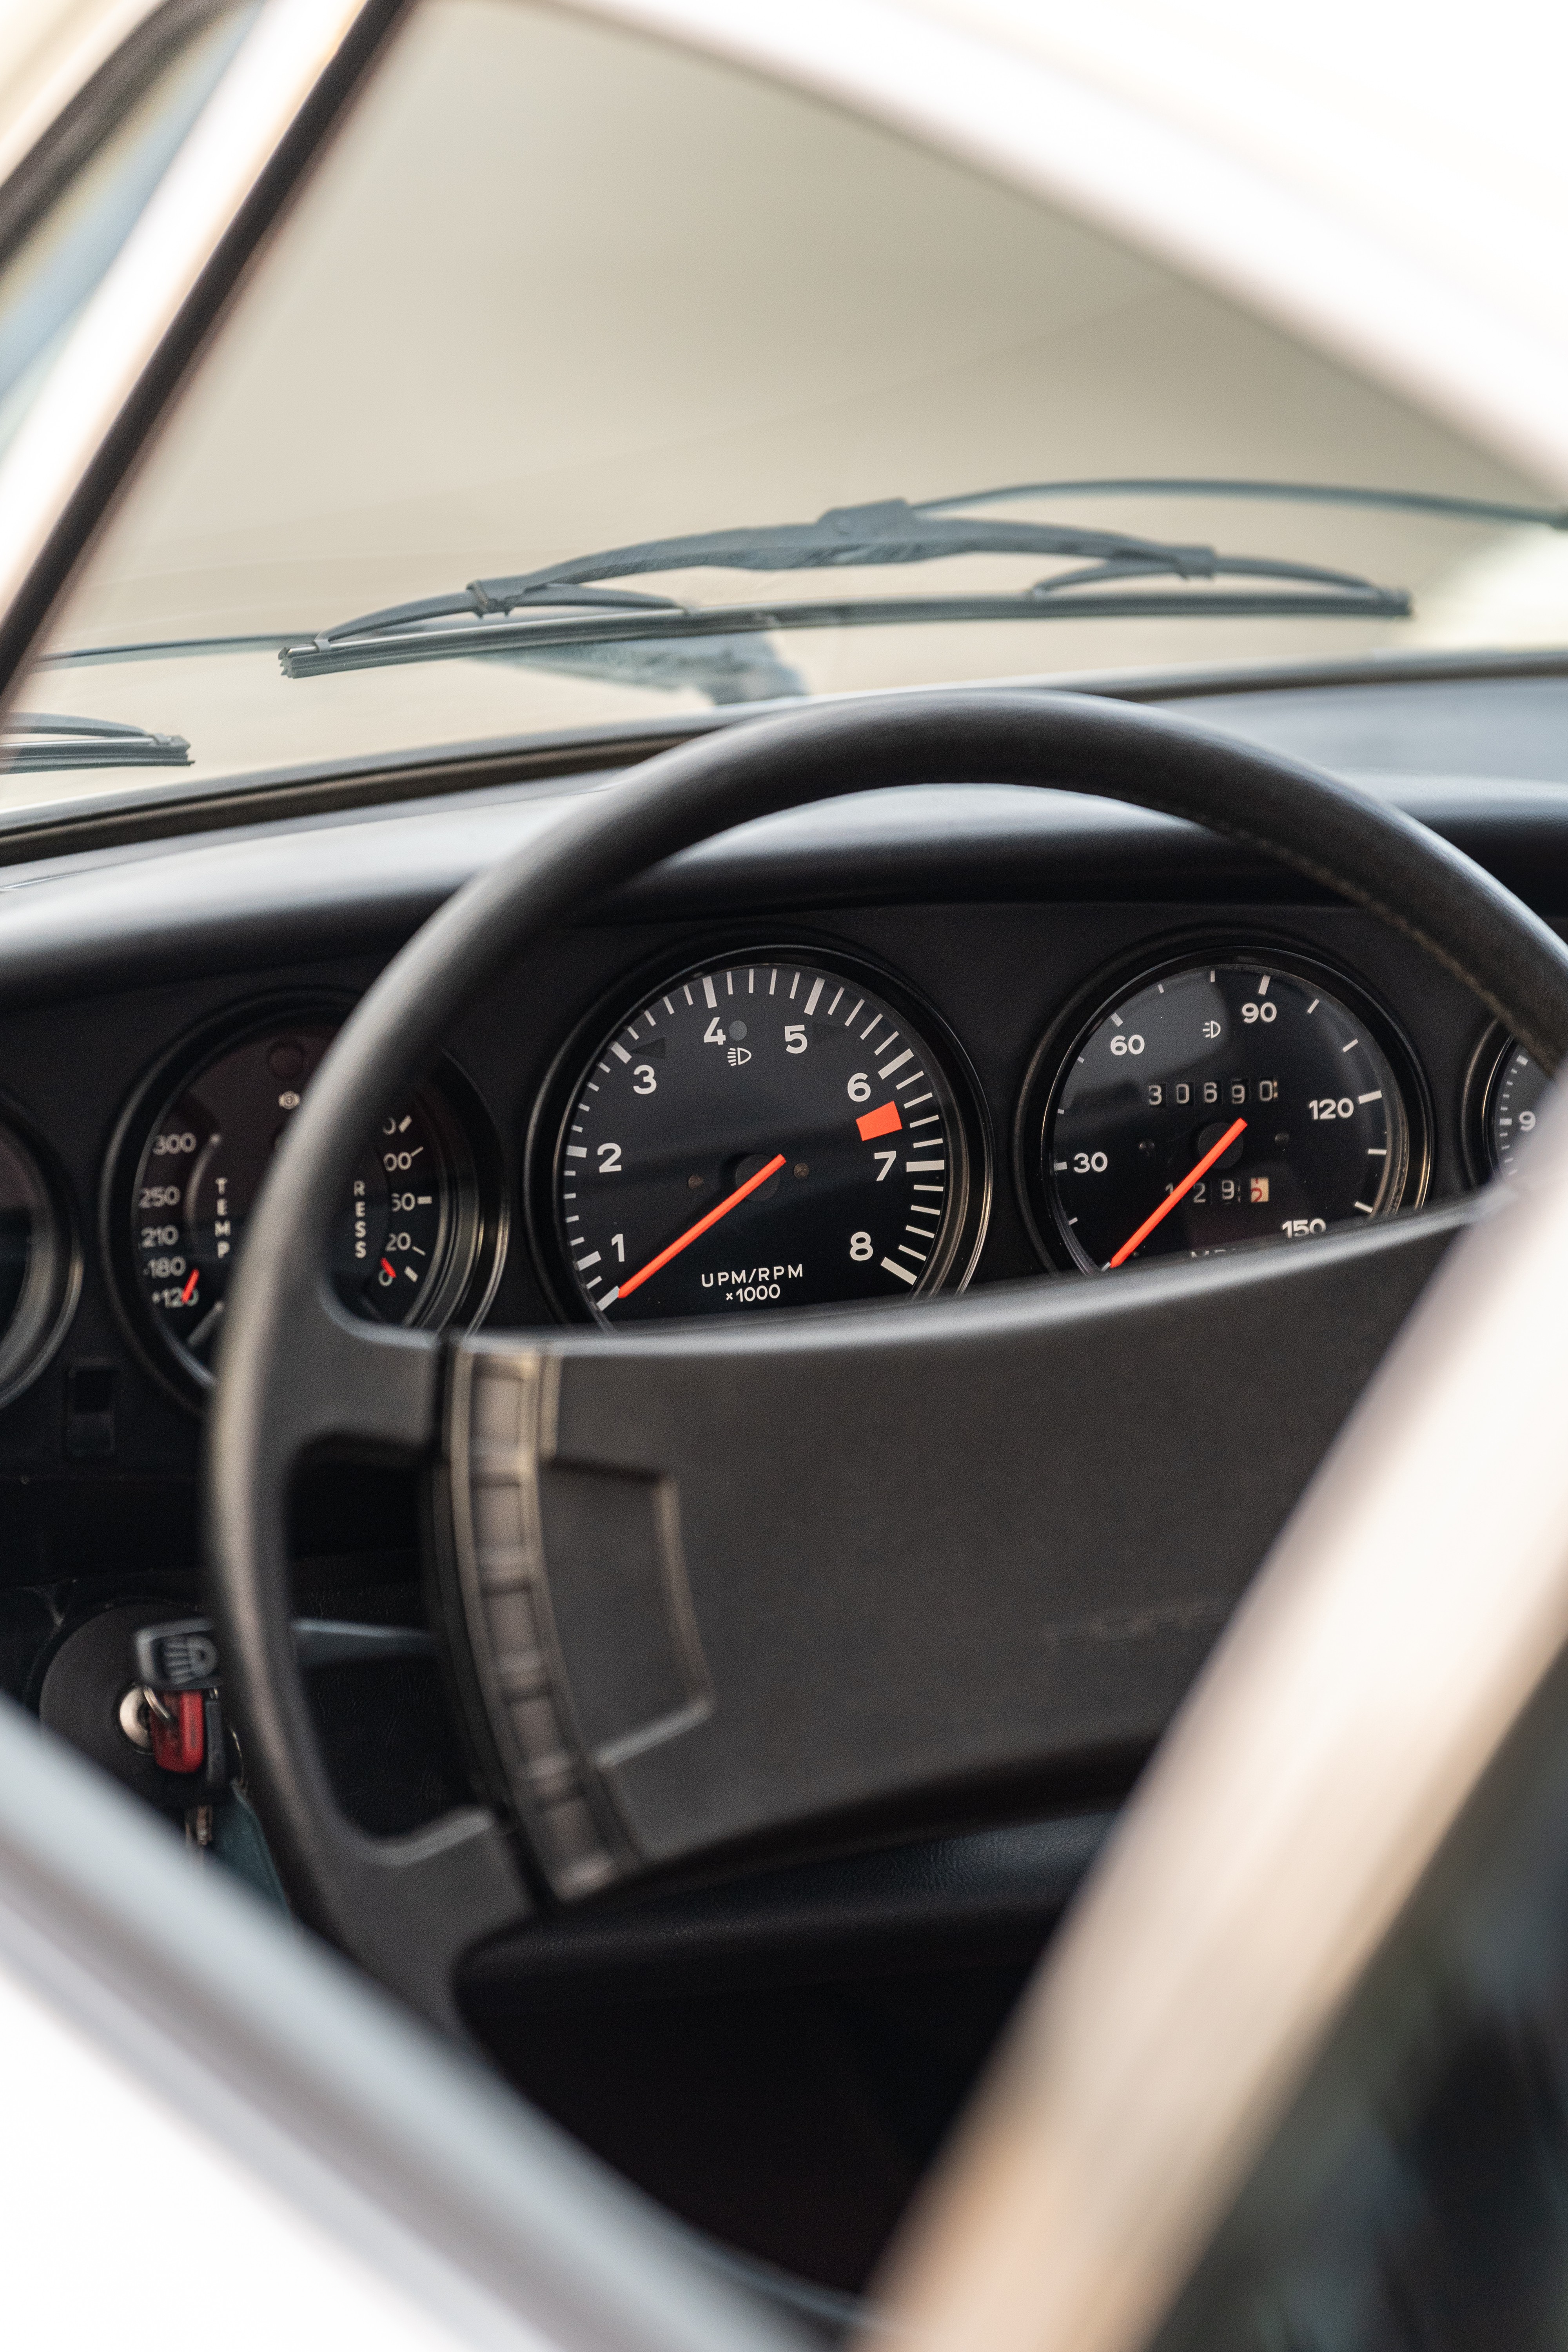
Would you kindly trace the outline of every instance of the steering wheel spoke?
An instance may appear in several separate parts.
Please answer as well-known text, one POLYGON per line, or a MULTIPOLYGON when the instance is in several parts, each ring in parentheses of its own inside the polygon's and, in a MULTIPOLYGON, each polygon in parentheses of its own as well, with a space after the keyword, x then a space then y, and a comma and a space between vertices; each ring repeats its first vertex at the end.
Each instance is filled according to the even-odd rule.
POLYGON ((477 1338, 459 1345, 448 1395, 453 1561, 486 1727, 542 1866, 568 1900, 643 1869, 689 1863, 758 1839, 799 1841, 838 1820, 895 1808, 930 1826, 984 1789, 1022 1790, 1151 1746, 1467 1213, 1448 1210, 1306 1247, 895 1309, 675 1329, 635 1339, 477 1338))
POLYGON ((438 1438, 443 1344, 438 1335, 424 1330, 374 1324, 350 1316, 338 1303, 312 1284, 299 1303, 299 1328, 286 1402, 292 1427, 286 1434, 299 1450, 331 1445, 416 1458, 427 1453, 438 1438))

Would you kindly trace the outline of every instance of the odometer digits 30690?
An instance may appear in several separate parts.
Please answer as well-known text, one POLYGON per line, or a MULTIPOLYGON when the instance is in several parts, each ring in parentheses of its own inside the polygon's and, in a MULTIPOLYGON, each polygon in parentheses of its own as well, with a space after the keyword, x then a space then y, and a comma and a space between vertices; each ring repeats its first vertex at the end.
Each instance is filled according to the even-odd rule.
POLYGON ((1078 1265, 1098 1270, 1173 1255, 1197 1255, 1254 1244, 1297 1240, 1389 1214, 1412 1191, 1411 1116, 1394 1065, 1361 1002, 1310 971, 1262 957, 1177 965, 1138 982, 1096 1014, 1062 1062, 1034 1143, 1039 1193, 1058 1238, 1078 1265))
POLYGON ((859 975, 781 950, 735 958, 681 974, 650 994, 603 1040, 569 1097, 555 1150, 552 1182, 556 1243, 580 1302, 607 1322, 731 1314, 851 1299, 909 1299, 944 1280, 972 1227, 970 1158, 955 1091, 928 1016, 914 1020, 859 975))

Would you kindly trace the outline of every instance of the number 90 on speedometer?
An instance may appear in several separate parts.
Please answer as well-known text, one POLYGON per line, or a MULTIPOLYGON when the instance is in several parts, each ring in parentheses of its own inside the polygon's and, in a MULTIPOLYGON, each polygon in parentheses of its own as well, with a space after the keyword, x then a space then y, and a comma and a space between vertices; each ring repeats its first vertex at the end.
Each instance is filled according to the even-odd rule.
POLYGON ((1108 1270, 1153 1258, 1299 1240, 1381 1217, 1420 1196, 1426 1158, 1414 1071, 1387 1023, 1348 982, 1308 966, 1231 954, 1223 961, 1179 963, 1147 975, 1101 1006, 1058 1062, 1044 1048, 1026 1097, 1022 1155, 1039 1233, 1049 1251, 1085 1269, 1108 1270))

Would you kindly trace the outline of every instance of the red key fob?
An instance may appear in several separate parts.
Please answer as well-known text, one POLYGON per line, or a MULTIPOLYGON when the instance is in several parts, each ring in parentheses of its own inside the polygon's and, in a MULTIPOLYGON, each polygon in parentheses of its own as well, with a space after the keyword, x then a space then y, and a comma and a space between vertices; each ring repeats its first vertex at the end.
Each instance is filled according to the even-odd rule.
POLYGON ((190 1774, 200 1770, 205 1759, 205 1719, 204 1693, 197 1691, 159 1694, 162 1709, 149 1706, 148 1716, 153 1759, 161 1768, 176 1773, 190 1774))

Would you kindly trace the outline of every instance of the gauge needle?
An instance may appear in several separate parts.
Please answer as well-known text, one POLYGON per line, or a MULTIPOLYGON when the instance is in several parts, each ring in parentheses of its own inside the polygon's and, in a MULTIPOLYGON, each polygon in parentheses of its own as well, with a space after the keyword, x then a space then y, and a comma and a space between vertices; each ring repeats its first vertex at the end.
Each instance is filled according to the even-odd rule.
POLYGON ((1247 1121, 1238 1117, 1178 1184, 1174 1186, 1154 1211, 1110 1260, 1108 1270, 1120 1266, 1135 1253, 1163 1219, 1247 1129, 1247 1121))
POLYGON ((780 1152, 677 1239, 605 1297, 604 1306, 624 1297, 645 1283, 784 1166, 786 1155, 780 1152))

